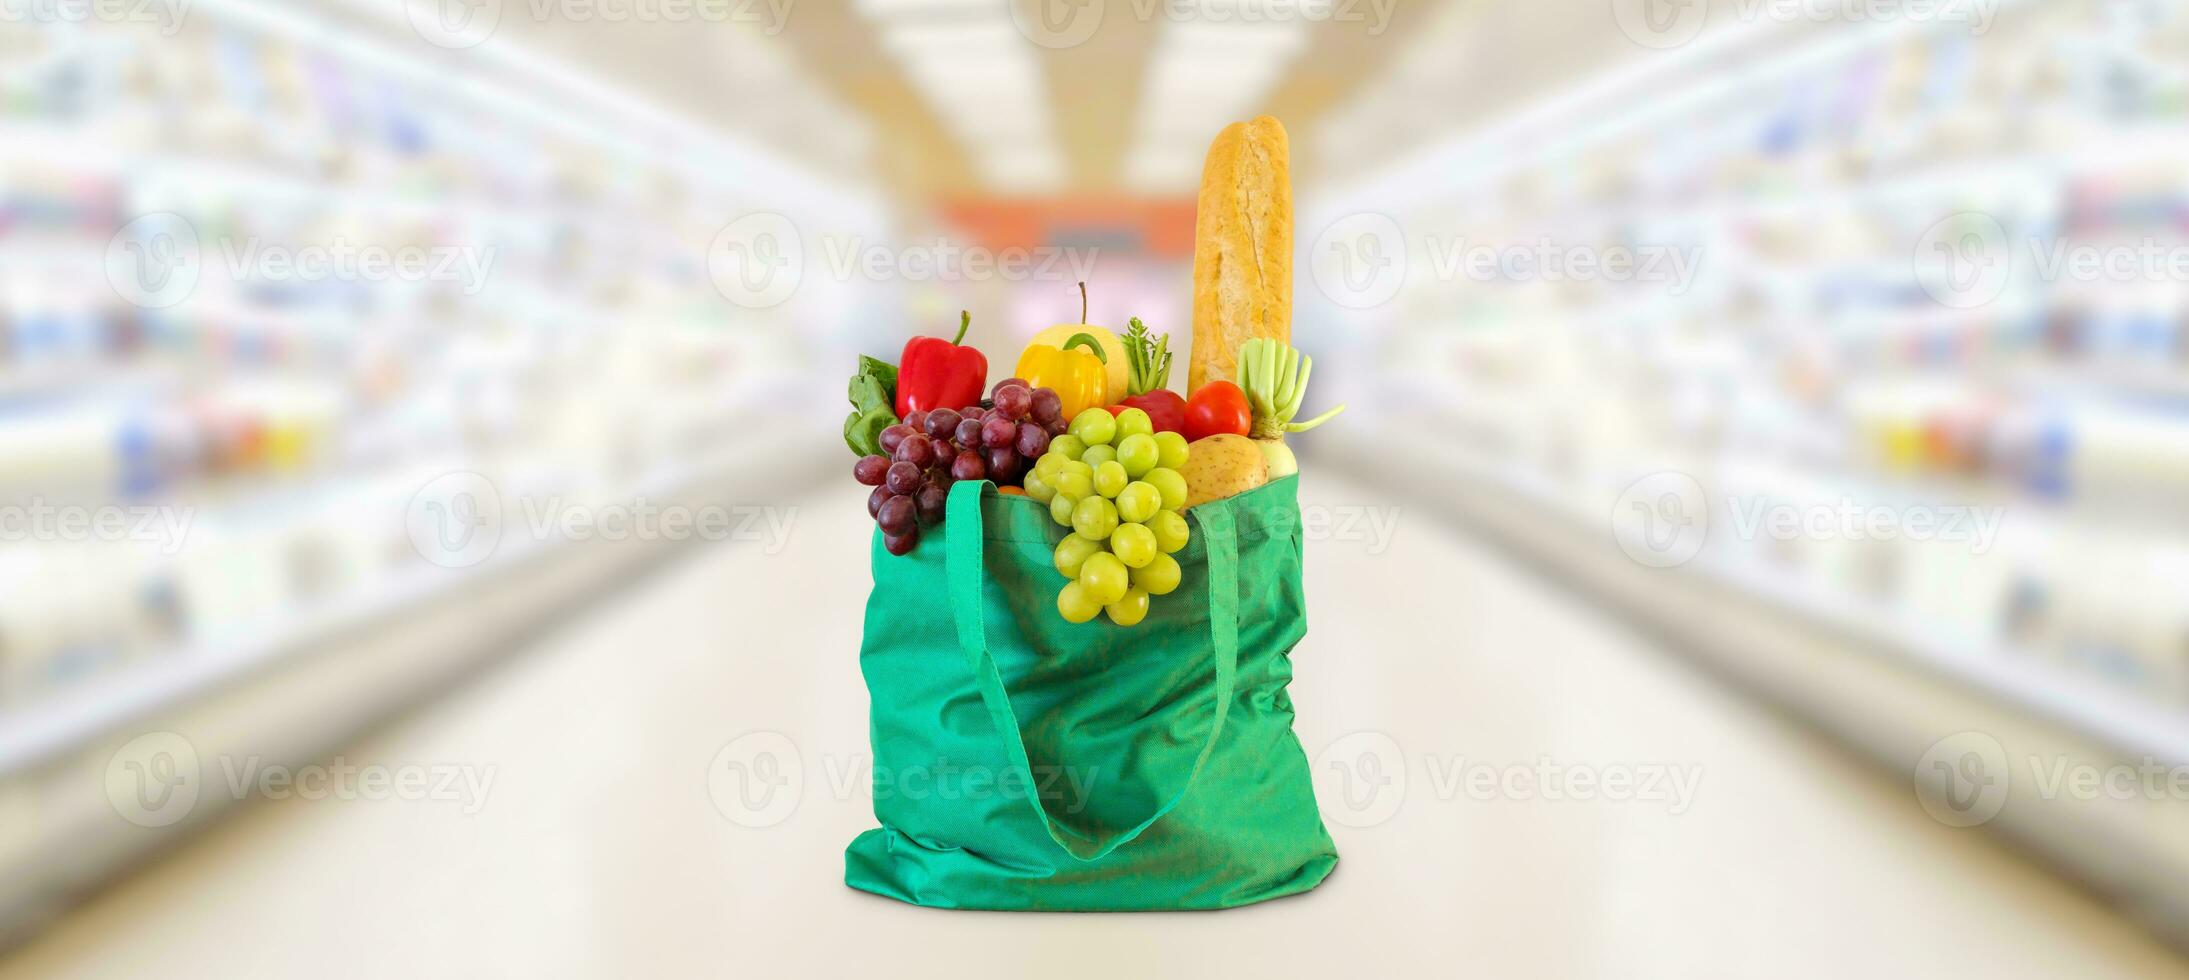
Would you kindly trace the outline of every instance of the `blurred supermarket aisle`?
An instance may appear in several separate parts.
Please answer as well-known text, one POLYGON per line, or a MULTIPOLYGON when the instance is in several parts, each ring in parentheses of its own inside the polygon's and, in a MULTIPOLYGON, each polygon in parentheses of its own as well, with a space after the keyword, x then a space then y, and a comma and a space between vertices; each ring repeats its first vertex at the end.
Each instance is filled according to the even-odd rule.
POLYGON ((1834 12, 1812 3, 1584 4, 1373 2, 1318 20, 1292 0, 1063 5, 1110 15, 1071 43, 1024 15, 1049 0, 663 4, 642 0, 202 0, 180 4, 1 4, 0 53, 0 942, 4 975, 601 973, 904 955, 971 938, 983 958, 1056 967, 1042 943, 1174 930, 1193 939, 1111 946, 1127 965, 1328 955, 1347 971, 1459 959, 1501 974, 2158 974, 2176 966, 2132 921, 2189 940, 2189 342, 2189 5, 2153 0, 2009 0, 1834 12), (1311 415, 1345 401, 1344 421, 1299 440, 1310 461, 1314 638, 1301 654, 1300 733, 1312 754, 1388 750, 1409 782, 1367 794, 1318 765, 1347 862, 1325 893, 1238 916, 1012 920, 910 913, 840 886, 840 845, 867 824, 865 707, 854 659, 864 525, 836 448, 847 373, 960 321, 998 379, 1030 336, 1058 321, 1145 322, 1187 348, 1200 165, 1217 126, 1266 111, 1294 134, 1294 343, 1317 359, 1311 415), (806 781, 785 821, 749 829, 709 782, 724 747, 755 731, 789 738, 806 781), (409 804, 310 799, 248 776, 339 752, 343 773, 450 775, 449 798, 409 804), (677 501, 733 504, 725 541, 621 523, 677 501), (1619 802, 1546 799, 1582 774, 1654 781, 1619 802), (1909 784, 1982 801, 1959 832, 1925 816, 1909 784), (514 635, 534 637, 481 681, 432 701, 514 635), (161 805, 202 751, 208 804, 161 805), (632 590, 612 589, 687 544, 698 551, 632 590), (1538 572, 1526 575, 1446 518, 1460 516, 1538 572), (809 461, 834 488, 791 502, 809 461), (1831 750, 1767 703, 1845 743, 1831 750))
POLYGON ((841 845, 869 822, 863 694, 855 656, 866 575, 842 559, 862 549, 858 488, 840 483, 799 502, 800 525, 783 550, 736 543, 702 551, 609 602, 480 681, 341 751, 350 766, 461 767, 484 788, 476 800, 408 803, 294 799, 257 803, 95 899, 0 965, 0 978, 126 976, 651 975, 729 970, 752 975, 877 972, 927 976, 1093 972, 1053 955, 1058 948, 1110 950, 1099 971, 1380 973, 1429 962, 1470 964, 1490 976, 2164 976, 2189 972, 2152 940, 2082 893, 1978 837, 1927 819, 1907 790, 1724 688, 1455 528, 1324 467, 1312 469, 1302 504, 1309 513, 1368 513, 1384 532, 1328 533, 1309 543, 1312 635, 1297 653, 1300 733, 1311 755, 1349 732, 1381 730, 1405 750, 1410 783, 1394 812, 1377 814, 1323 801, 1345 863, 1319 893, 1235 913, 1197 916, 1011 916, 920 911, 852 892, 841 885, 841 845), (710 797, 709 760, 743 733, 784 733, 801 754, 804 793, 787 820, 758 830, 733 823, 710 797), (1440 793, 1438 777, 1466 766, 1537 766, 1541 759, 1570 769, 1668 771, 1679 789, 1612 802, 1440 793))

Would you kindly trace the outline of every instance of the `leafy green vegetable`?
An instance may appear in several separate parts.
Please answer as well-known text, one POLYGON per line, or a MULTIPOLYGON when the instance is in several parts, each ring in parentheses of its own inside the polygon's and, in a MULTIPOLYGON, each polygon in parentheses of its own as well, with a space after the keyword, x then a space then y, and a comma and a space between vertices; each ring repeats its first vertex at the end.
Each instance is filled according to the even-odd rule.
POLYGON ((885 399, 893 406, 894 393, 897 385, 898 372, 896 366, 871 356, 861 355, 859 359, 859 374, 863 377, 874 377, 886 391, 885 399))
POLYGON ((1154 339, 1140 318, 1130 318, 1128 331, 1123 340, 1130 368, 1127 394, 1136 396, 1167 387, 1171 368, 1172 354, 1167 350, 1168 334, 1154 339))
POLYGON ((899 422, 893 410, 897 377, 896 367, 873 357, 862 355, 859 359, 859 372, 849 380, 848 397, 854 409, 847 418, 844 429, 845 442, 854 454, 862 457, 881 453, 879 438, 881 431, 899 422))

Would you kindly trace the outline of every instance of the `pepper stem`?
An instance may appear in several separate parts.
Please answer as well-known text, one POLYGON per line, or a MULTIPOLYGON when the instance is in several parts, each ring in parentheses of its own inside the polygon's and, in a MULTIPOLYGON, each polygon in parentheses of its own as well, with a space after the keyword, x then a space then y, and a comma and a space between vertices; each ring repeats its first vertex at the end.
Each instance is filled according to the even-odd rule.
POLYGON ((1107 356, 1098 340, 1088 333, 1079 333, 1066 340, 1059 350, 1069 350, 1077 346, 1086 346, 1101 363, 1107 364, 1107 356))
POLYGON ((1082 281, 1077 284, 1082 297, 1082 318, 1080 322, 1083 324, 1087 323, 1088 311, 1088 295, 1086 283, 1082 281))
POLYGON ((953 346, 962 344, 964 338, 969 328, 970 322, 970 315, 969 311, 961 311, 961 324, 960 329, 952 342, 953 346))

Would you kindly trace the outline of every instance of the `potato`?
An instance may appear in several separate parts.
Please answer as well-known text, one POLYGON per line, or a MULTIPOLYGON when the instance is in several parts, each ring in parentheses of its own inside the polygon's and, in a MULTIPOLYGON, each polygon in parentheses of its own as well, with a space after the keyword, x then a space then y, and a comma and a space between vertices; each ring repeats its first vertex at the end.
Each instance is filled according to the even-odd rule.
POLYGON ((1250 438, 1232 434, 1219 434, 1204 438, 1191 444, 1189 458, 1181 470, 1188 487, 1186 506, 1190 507, 1253 490, 1269 482, 1263 453, 1250 438))

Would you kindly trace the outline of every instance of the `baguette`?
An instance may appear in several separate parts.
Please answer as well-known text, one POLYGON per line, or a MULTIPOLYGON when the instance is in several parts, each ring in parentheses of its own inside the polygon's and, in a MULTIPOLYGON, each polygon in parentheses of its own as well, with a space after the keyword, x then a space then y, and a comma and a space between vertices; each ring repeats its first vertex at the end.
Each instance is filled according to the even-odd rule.
POLYGON ((1292 303, 1293 228, 1288 137, 1283 125, 1271 116, 1227 126, 1212 143, 1205 162, 1197 206, 1194 275, 1193 339, 1189 372, 1189 394, 1210 380, 1236 380, 1237 351, 1247 340, 1262 337, 1289 344, 1292 303))

